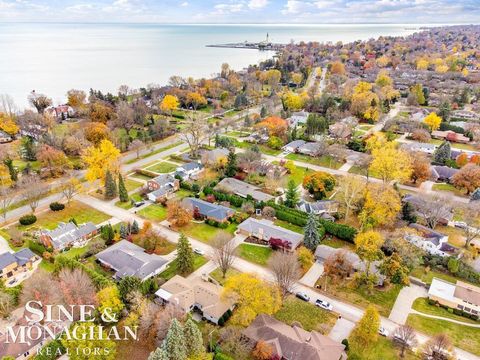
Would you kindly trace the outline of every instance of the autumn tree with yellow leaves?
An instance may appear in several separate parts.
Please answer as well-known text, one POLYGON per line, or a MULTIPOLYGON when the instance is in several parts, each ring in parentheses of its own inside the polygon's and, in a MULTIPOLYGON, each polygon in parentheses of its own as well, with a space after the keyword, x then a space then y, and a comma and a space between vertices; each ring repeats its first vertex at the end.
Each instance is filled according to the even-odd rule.
POLYGON ((298 110, 303 108, 308 94, 304 93, 300 94, 289 91, 284 94, 282 98, 283 104, 286 110, 298 110))
POLYGON ((0 112, 0 130, 1 130, 7 133, 12 136, 18 133, 19 129, 12 116, 0 112))
POLYGON ((281 306, 281 298, 279 289, 277 287, 265 282, 252 274, 246 273, 236 275, 232 276, 226 281, 222 295, 224 299, 235 302, 237 307, 231 319, 231 323, 243 326, 247 326, 255 319, 258 314, 264 314, 271 315, 277 312, 281 306))
POLYGON ((87 148, 82 155, 82 159, 87 167, 86 178, 90 183, 100 179, 103 182, 106 172, 109 171, 114 174, 118 173, 120 165, 119 160, 120 156, 120 152, 111 141, 105 139, 100 142, 98 146, 92 146, 87 148))
POLYGON ((442 121, 442 118, 438 116, 435 112, 432 112, 424 118, 423 122, 428 126, 431 131, 434 131, 440 128, 440 125, 442 121))
POLYGON ((360 219, 362 229, 367 229, 379 226, 389 225, 393 224, 397 215, 401 209, 401 200, 399 194, 391 187, 380 184, 369 184, 365 194, 365 197, 363 207, 359 214, 359 221, 360 219))
POLYGON ((351 111, 357 116, 366 120, 378 121, 379 117, 379 96, 372 91, 372 84, 365 82, 361 81, 355 86, 351 101, 351 111))
POLYGON ((176 96, 172 95, 166 95, 162 100, 160 104, 160 110, 165 113, 170 114, 171 114, 173 110, 177 109, 179 106, 179 102, 176 96))
POLYGON ((380 233, 376 231, 371 230, 364 232, 360 233, 356 236, 354 240, 355 246, 355 252, 365 264, 365 272, 368 278, 370 272, 370 266, 373 261, 379 260, 384 256, 381 250, 381 246, 384 244, 384 239, 380 233))
POLYGON ((401 182, 407 181, 410 177, 412 173, 412 168, 410 156, 405 151, 399 150, 390 145, 385 147, 372 150, 372 161, 370 164, 369 169, 370 173, 383 180, 384 184, 393 180, 401 182))

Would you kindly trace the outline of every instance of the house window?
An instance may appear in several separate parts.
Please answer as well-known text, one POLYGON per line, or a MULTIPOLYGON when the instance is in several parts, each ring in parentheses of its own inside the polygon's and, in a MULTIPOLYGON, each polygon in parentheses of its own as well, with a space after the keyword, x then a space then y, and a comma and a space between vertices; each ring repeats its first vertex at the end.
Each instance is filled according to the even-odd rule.
POLYGON ((13 274, 13 272, 11 271, 7 273, 7 277, 11 277, 13 274))
POLYGON ((459 310, 463 310, 464 308, 465 307, 461 305, 457 305, 457 307, 459 310))
POLYGON ((467 307, 465 307, 464 311, 470 313, 472 309, 467 307))

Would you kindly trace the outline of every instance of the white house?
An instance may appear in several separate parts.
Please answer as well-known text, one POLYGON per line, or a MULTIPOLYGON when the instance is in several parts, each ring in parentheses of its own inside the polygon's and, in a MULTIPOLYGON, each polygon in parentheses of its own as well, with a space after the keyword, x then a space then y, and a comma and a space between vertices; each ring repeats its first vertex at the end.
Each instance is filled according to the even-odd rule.
POLYGON ((417 224, 410 224, 409 226, 417 230, 421 235, 410 234, 406 234, 405 239, 410 243, 432 255, 435 255, 443 257, 449 256, 457 249, 452 246, 448 244, 448 236, 444 234, 440 233, 421 225, 417 224))
POLYGON ((309 114, 309 113, 303 110, 303 111, 298 112, 294 112, 290 118, 288 120, 290 126, 293 127, 304 124, 306 124, 309 114))
POLYGON ((203 165, 197 162, 190 162, 178 167, 177 168, 175 174, 176 175, 180 176, 183 180, 187 180, 191 178, 193 178, 200 173, 204 169, 203 165))

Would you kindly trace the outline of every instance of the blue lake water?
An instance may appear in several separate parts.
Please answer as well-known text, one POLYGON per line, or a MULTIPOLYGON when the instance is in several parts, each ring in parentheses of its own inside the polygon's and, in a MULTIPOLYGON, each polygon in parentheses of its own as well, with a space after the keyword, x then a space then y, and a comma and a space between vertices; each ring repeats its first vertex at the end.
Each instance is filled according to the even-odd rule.
POLYGON ((10 94, 20 108, 27 105, 26 99, 31 89, 51 96, 55 103, 64 103, 66 91, 72 88, 87 90, 91 88, 114 92, 123 84, 136 88, 152 83, 165 84, 171 75, 206 77, 218 72, 222 63, 229 63, 231 67, 238 70, 250 64, 255 64, 269 57, 271 53, 254 50, 215 48, 207 48, 208 44, 264 40, 268 32, 271 42, 283 43, 305 41, 327 42, 363 40, 384 35, 407 35, 414 32, 411 25, 393 24, 317 25, 173 25, 141 24, 77 24, 1 23, 0 28, 0 94, 10 94))

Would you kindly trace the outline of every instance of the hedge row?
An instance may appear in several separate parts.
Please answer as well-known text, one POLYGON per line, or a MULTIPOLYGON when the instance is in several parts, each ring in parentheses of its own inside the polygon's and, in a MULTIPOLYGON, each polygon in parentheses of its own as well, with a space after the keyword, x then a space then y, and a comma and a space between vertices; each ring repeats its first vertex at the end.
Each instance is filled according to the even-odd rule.
POLYGON ((154 172, 144 169, 135 169, 135 173, 147 176, 148 177, 154 178, 158 176, 158 174, 154 172))
POLYGON ((29 240, 28 243, 28 248, 33 252, 40 256, 42 256, 44 252, 50 251, 41 243, 35 241, 29 240))
POLYGON ((236 207, 241 207, 244 202, 249 199, 245 199, 237 195, 223 193, 215 190, 209 187, 205 187, 202 192, 206 195, 210 195, 210 194, 214 195, 216 200, 219 201, 227 201, 232 205, 236 207))
POLYGON ((112 285, 112 281, 106 277, 91 269, 86 266, 78 261, 74 259, 70 259, 60 255, 55 258, 55 271, 58 271, 65 267, 73 270, 73 269, 77 268, 81 269, 86 272, 93 282, 98 289, 100 289, 112 285))

